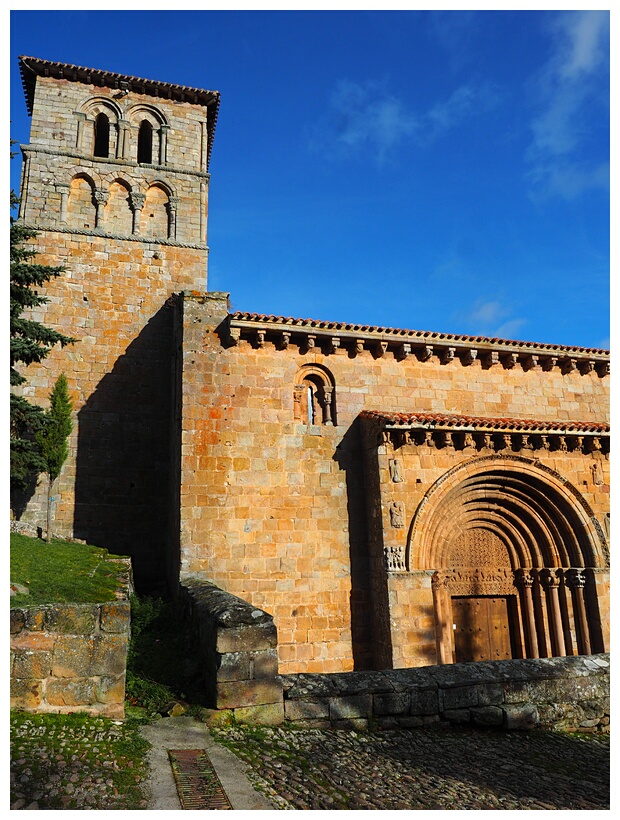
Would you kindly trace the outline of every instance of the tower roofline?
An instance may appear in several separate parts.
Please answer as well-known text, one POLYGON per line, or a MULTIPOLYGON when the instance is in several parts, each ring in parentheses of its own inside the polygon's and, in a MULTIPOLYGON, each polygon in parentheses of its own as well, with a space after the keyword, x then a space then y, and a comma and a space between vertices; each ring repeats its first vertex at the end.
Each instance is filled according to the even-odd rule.
POLYGON ((220 101, 219 92, 130 76, 103 70, 50 61, 28 56, 19 56, 19 62, 28 113, 32 114, 36 81, 37 77, 49 77, 125 91, 148 95, 174 101, 200 105, 208 108, 208 153, 210 158, 220 101))

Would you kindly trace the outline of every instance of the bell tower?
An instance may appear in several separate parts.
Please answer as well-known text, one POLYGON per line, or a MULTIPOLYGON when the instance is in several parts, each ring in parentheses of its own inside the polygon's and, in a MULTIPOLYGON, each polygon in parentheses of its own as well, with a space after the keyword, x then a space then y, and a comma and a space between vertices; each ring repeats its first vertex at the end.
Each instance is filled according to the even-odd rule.
MULTIPOLYGON (((136 583, 143 588, 156 587, 163 578, 170 506, 174 501, 174 480, 170 475, 171 428, 177 396, 173 376, 174 345, 171 310, 174 293, 207 290, 207 230, 209 167, 219 104, 219 93, 28 57, 20 57, 20 69, 31 123, 30 144, 21 146, 23 160, 18 221, 38 231, 33 244, 40 264, 65 266, 65 273, 45 286, 48 303, 37 310, 36 319, 78 339, 74 345, 53 351, 41 364, 28 367, 24 394, 44 407, 57 375, 66 373, 77 416, 69 457, 56 491, 55 532, 133 556, 136 583)), ((44 506, 42 486, 13 509, 23 521, 40 525, 44 506)))

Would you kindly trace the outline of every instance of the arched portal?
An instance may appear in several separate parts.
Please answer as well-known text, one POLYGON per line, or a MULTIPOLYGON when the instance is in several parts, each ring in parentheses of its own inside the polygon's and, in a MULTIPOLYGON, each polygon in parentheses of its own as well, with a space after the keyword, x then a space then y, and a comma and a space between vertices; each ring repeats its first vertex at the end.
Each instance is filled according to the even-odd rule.
POLYGON ((437 655, 442 663, 521 657, 544 657, 602 651, 600 621, 595 597, 587 587, 595 585, 593 570, 606 564, 604 545, 587 504, 577 490, 552 471, 523 458, 502 459, 475 459, 452 469, 431 488, 420 505, 410 528, 407 561, 409 570, 433 570, 433 592, 437 655))

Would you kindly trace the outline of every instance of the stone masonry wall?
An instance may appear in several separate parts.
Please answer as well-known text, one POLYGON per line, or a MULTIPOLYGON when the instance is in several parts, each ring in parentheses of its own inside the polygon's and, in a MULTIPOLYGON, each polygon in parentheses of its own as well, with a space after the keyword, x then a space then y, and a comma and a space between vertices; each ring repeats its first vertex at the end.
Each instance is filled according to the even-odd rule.
MULTIPOLYGON (((329 354, 324 346, 305 347, 242 336, 235 345, 228 342, 226 294, 185 293, 178 313, 183 339, 181 366, 183 386, 181 473, 180 577, 199 576, 273 614, 279 637, 278 652, 281 673, 351 671, 371 664, 370 577, 364 483, 356 418, 363 409, 399 412, 447 412, 499 418, 608 421, 609 376, 590 371, 495 366, 487 369, 478 359, 466 367, 457 357, 445 364, 433 355, 424 362, 412 355, 401 361, 390 352, 380 357, 365 347, 357 354, 340 346, 329 354), (294 396, 296 380, 304 364, 327 369, 334 380, 334 425, 308 425, 295 420, 294 396)), ((583 460, 576 467, 570 454, 555 457, 554 468, 583 492, 600 521, 609 510, 608 484, 596 485, 583 460)), ((405 535, 417 501, 453 462, 441 462, 441 452, 423 463, 407 465, 414 488, 406 509, 405 535)), ((421 663, 435 663, 433 634, 420 641, 428 650, 421 663)), ((420 630, 429 632, 428 611, 418 612, 420 630)), ((422 595, 430 598, 430 579, 421 579, 422 595)), ((398 665, 409 665, 412 659, 403 657, 398 665)))
POLYGON ((284 719, 282 681, 278 674, 277 633, 272 616, 206 582, 188 579, 181 588, 181 604, 193 632, 198 659, 198 667, 205 683, 207 705, 213 709, 212 721, 216 721, 218 712, 243 723, 278 724, 284 719))
POLYGON ((110 559, 122 566, 123 590, 118 593, 126 599, 98 604, 55 604, 11 610, 11 668, 11 709, 42 713, 62 713, 81 712, 113 718, 124 718, 126 660, 130 633, 130 604, 126 598, 130 584, 131 567, 128 559, 110 559))
POLYGON ((301 674, 284 676, 285 719, 301 727, 363 729, 378 726, 384 728, 414 728, 431 725, 441 726, 464 725, 502 729, 570 729, 584 732, 609 731, 610 692, 609 683, 609 655, 601 654, 581 657, 493 661, 378 672, 356 672, 328 675, 301 674))

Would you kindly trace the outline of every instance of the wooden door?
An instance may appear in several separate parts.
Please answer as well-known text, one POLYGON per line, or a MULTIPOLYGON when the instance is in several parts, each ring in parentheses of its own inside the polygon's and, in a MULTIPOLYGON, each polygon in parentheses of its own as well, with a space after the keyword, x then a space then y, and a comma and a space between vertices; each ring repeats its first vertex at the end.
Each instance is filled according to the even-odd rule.
POLYGON ((455 657, 455 663, 486 660, 509 659, 513 657, 511 646, 508 602, 507 597, 472 597, 452 597, 453 628, 455 657))

